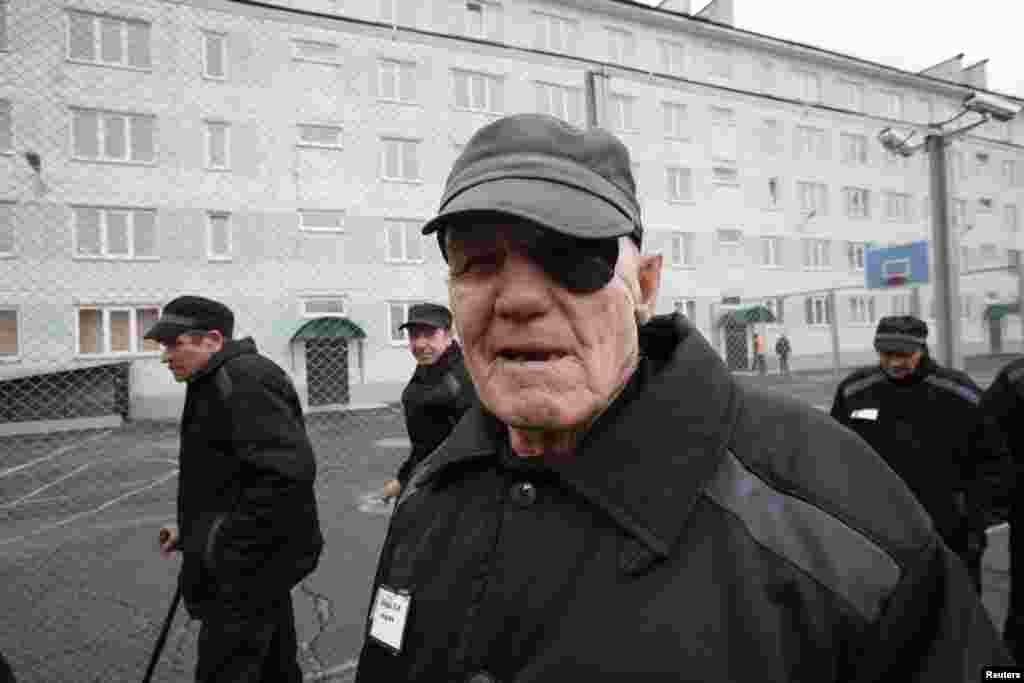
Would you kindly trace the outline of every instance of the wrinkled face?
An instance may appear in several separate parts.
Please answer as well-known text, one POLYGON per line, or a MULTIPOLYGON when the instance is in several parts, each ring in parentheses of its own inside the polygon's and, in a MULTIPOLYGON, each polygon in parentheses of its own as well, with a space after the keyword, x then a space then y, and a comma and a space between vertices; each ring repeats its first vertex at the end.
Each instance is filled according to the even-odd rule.
POLYGON ((920 363, 923 353, 919 350, 912 353, 879 352, 880 364, 881 368, 885 371, 888 376, 894 379, 904 379, 914 372, 920 363))
POLYGON ((452 340, 450 331, 428 325, 414 324, 407 328, 409 344, 409 348, 416 360, 418 365, 430 365, 437 361, 449 346, 452 340))
POLYGON ((621 246, 614 277, 604 287, 587 294, 569 292, 544 271, 516 238, 517 223, 513 220, 493 219, 495 223, 460 227, 446 235, 450 276, 449 285, 450 301, 467 365, 483 405, 499 419, 513 428, 542 431, 561 431, 584 425, 606 407, 630 377, 638 355, 636 302, 640 295, 636 279, 639 255, 630 247, 621 246))
POLYGON ((162 362, 168 365, 176 381, 181 382, 187 381, 192 375, 206 367, 211 356, 223 348, 224 338, 218 330, 209 332, 185 333, 172 340, 168 339, 160 341, 162 349, 162 362))

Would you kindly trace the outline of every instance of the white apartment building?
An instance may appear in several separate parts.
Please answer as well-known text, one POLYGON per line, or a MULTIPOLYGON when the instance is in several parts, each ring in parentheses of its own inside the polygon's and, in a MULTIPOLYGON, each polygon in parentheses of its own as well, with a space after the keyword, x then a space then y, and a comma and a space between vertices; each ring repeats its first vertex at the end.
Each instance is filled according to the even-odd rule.
MULTIPOLYGON (((985 88, 984 62, 964 68, 958 57, 918 74, 733 28, 731 2, 719 0, 695 15, 685 0, 651 8, 626 0, 289 0, 259 3, 217 0, 0 0, 0 379, 129 360, 133 416, 174 417, 184 395, 141 335, 167 301, 186 292, 222 299, 236 311, 237 328, 292 374, 308 406, 394 399, 415 366, 398 326, 416 300, 446 302, 445 268, 433 238, 421 237, 418 227, 434 213, 450 166, 474 130, 504 114, 540 110, 586 126, 587 72, 603 73, 599 121, 619 135, 631 150, 645 221, 645 250, 666 255, 659 312, 681 309, 719 346, 719 318, 732 301, 763 301, 780 313, 798 355, 828 352, 828 312, 811 290, 864 284, 864 247, 925 239, 929 229, 926 157, 896 158, 884 153, 875 136, 886 125, 915 130, 955 114, 967 92, 985 88)), ((988 124, 952 147, 954 215, 964 230, 965 262, 995 266, 1020 247, 1024 181, 1024 122, 988 124)), ((836 312, 845 343, 869 349, 876 318, 908 306, 905 291, 839 293, 836 312)), ((1016 280, 1007 272, 963 279, 965 330, 986 344, 985 306, 1016 300, 1016 280)), ((921 289, 926 314, 931 296, 921 289)))

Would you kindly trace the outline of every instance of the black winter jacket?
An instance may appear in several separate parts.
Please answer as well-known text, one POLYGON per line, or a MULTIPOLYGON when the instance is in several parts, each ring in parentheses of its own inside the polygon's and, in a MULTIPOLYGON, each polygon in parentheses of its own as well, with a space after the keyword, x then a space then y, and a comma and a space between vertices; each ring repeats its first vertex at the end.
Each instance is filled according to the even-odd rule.
POLYGON ((861 368, 839 384, 831 412, 833 417, 865 439, 903 479, 929 513, 943 538, 958 552, 965 552, 969 534, 997 521, 999 509, 1005 504, 1013 479, 1012 465, 1005 443, 994 422, 980 408, 981 390, 965 373, 942 367, 924 355, 916 371, 907 380, 893 381, 878 366, 861 368))
POLYGON ((379 585, 409 592, 411 599, 401 652, 394 654, 368 635, 361 654, 356 681, 494 681, 502 683, 589 681, 793 682, 798 681, 975 681, 983 665, 1010 662, 959 561, 940 543, 925 513, 901 481, 861 439, 804 403, 739 387, 710 346, 681 315, 657 317, 640 330, 644 358, 623 393, 599 419, 571 458, 533 460, 510 454, 507 430, 478 404, 469 410, 446 442, 419 466, 395 510, 375 575, 368 630, 379 585))
POLYGON ((201 618, 213 603, 258 604, 263 598, 272 599, 288 591, 316 567, 323 545, 313 487, 316 473, 315 456, 305 430, 300 402, 292 383, 281 367, 257 353, 256 345, 250 338, 227 342, 224 349, 211 357, 208 365, 189 379, 181 426, 179 486, 177 505, 183 564, 179 579, 187 608, 194 617, 201 618))
POLYGON ((474 386, 466 369, 459 344, 453 340, 448 348, 432 365, 418 365, 412 377, 404 390, 401 398, 408 432, 412 446, 410 454, 400 468, 396 477, 404 488, 415 466, 442 442, 476 398, 474 386))
MULTIPOLYGON (((1022 476, 1024 469, 1024 359, 1019 359, 1004 367, 986 391, 982 400, 982 409, 995 419, 1007 441, 1013 459, 1016 475, 1015 486, 1024 484, 1022 476)), ((1017 620, 1024 622, 1024 501, 1019 488, 1015 488, 1010 500, 1008 517, 1010 522, 1011 615, 1017 620)), ((1024 634, 1024 623, 1019 626, 1014 625, 1016 638, 1024 634)))

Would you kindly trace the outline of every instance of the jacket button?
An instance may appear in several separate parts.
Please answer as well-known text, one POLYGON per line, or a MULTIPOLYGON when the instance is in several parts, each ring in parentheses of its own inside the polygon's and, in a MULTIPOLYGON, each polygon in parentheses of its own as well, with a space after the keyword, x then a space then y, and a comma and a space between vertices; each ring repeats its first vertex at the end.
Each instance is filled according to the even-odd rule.
POLYGON ((537 495, 536 487, 531 482, 520 482, 512 486, 510 493, 512 500, 524 507, 528 507, 536 501, 537 495))
POLYGON ((496 683, 496 679, 486 671, 479 671, 470 676, 467 683, 496 683))

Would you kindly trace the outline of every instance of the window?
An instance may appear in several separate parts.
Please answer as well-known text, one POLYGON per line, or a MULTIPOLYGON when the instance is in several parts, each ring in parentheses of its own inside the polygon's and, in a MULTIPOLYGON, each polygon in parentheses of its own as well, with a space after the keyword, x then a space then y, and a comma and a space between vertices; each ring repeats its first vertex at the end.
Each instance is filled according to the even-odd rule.
POLYGON ((345 212, 340 210, 301 209, 298 211, 300 230, 312 232, 332 232, 336 233, 344 231, 345 212))
POLYGON ((15 248, 14 227, 14 202, 0 202, 0 257, 13 256, 15 248))
POLYGON ((417 3, 413 0, 378 0, 378 15, 381 21, 394 24, 411 25, 415 24, 415 8, 417 3))
POLYGON ((12 115, 11 102, 7 100, 0 99, 0 153, 13 151, 14 146, 13 141, 13 119, 12 115))
POLYGON ((407 329, 400 329, 401 325, 408 321, 409 308, 421 302, 411 301, 413 302, 390 302, 387 304, 388 308, 388 322, 390 333, 390 339, 393 344, 400 344, 404 343, 408 340, 407 329))
POLYGON ((842 153, 842 163, 850 165, 865 165, 868 163, 867 156, 867 139, 865 135, 841 133, 840 138, 842 153))
POLYGON ((813 211, 819 216, 827 214, 827 186, 821 183, 807 182, 802 181, 797 183, 797 191, 801 208, 805 215, 813 211))
POLYGON ((870 218, 870 195, 869 190, 863 188, 847 187, 844 190, 845 215, 850 218, 870 218))
POLYGON ((155 118, 147 115, 86 109, 72 109, 72 137, 73 155, 75 159, 137 163, 149 163, 155 161, 155 118))
POLYGON ((797 98, 806 102, 817 103, 821 101, 821 88, 820 77, 815 73, 804 71, 795 72, 797 91, 797 98))
POLYGON ((537 82, 538 112, 548 114, 560 118, 570 123, 583 125, 582 97, 580 89, 549 83, 537 82))
POLYGON ((775 297, 763 301, 762 304, 771 313, 774 318, 775 324, 784 324, 784 305, 785 299, 781 297, 775 297))
POLYGON ((227 78, 227 34, 203 31, 203 74, 206 78, 222 80, 227 78))
POLYGON ((466 35, 474 38, 489 39, 495 40, 500 38, 501 15, 502 9, 501 5, 491 2, 483 2, 479 0, 470 0, 465 3, 464 26, 464 31, 466 35))
POLYGON ((665 73, 680 76, 685 74, 685 49, 683 44, 677 42, 665 40, 658 40, 659 56, 659 63, 661 68, 665 73))
MULTIPOLYGON (((17 309, 9 308, 0 308, 0 360, 10 360, 16 358, 19 354, 19 318, 17 309)), ((0 3, 0 11, 3 11, 3 3, 0 3)))
POLYGON ((692 172, 689 168, 673 167, 667 168, 667 196, 670 201, 692 201, 693 197, 692 176, 692 172))
POLYGON ((207 254, 209 260, 231 260, 232 246, 230 220, 230 214, 226 212, 208 212, 207 217, 207 254))
POLYGON ((666 137, 680 139, 689 139, 688 113, 686 105, 672 102, 662 102, 663 110, 664 133, 666 137))
POLYGON ((988 173, 990 168, 990 155, 985 152, 978 152, 974 154, 974 170, 973 168, 974 175, 982 175, 988 173))
POLYGON ((476 111, 493 112, 500 112, 503 108, 503 83, 501 78, 492 75, 458 70, 453 70, 455 97, 455 104, 457 108, 476 111))
POLYGON ((832 323, 832 309, 830 297, 825 296, 814 296, 805 298, 805 307, 806 321, 808 325, 827 325, 832 323))
POLYGON ((1017 232, 1019 228, 1019 219, 1017 207, 1015 204, 1008 204, 1003 207, 1003 227, 1005 231, 1013 233, 1017 232))
POLYGON ((824 270, 830 268, 830 253, 831 245, 830 240, 810 238, 802 239, 803 247, 803 265, 805 270, 824 270))
POLYGON ((857 324, 872 324, 876 322, 875 299, 873 296, 852 296, 849 298, 850 310, 850 322, 857 324))
POLYGON ((608 104, 609 124, 612 130, 619 131, 636 131, 634 114, 635 102, 635 97, 619 94, 611 94, 608 104))
POLYGON ((774 119, 764 119, 759 130, 761 146, 761 152, 769 156, 776 156, 782 153, 783 147, 782 127, 779 121, 774 119))
POLYGON ((847 242, 847 251, 848 263, 850 270, 861 271, 865 270, 865 257, 867 246, 865 243, 855 242, 847 242))
POLYGON ((781 200, 781 185, 779 177, 772 177, 767 179, 767 208, 772 209, 780 208, 781 200))
POLYGON ((298 146, 304 146, 334 148, 341 148, 341 140, 342 128, 338 126, 319 124, 298 124, 298 146))
POLYGON ((387 220, 387 261, 399 263, 423 263, 424 256, 423 236, 420 231, 421 223, 415 221, 399 220, 387 220))
POLYGON ((299 39, 293 40, 293 57, 296 61, 300 61, 332 65, 337 65, 341 63, 341 59, 339 46, 335 44, 322 42, 299 39))
POLYGON ((534 19, 536 24, 535 49, 557 52, 563 52, 575 55, 577 42, 579 35, 579 23, 573 20, 550 14, 535 12, 534 19))
POLYGON ((673 309, 675 313, 683 314, 691 323, 695 323, 696 319, 696 313, 697 303, 695 299, 675 299, 673 302, 673 309))
POLYGON ((902 119, 904 115, 904 106, 903 97, 901 93, 889 91, 884 91, 881 93, 882 107, 882 116, 894 119, 902 119))
POLYGON ((346 314, 346 302, 344 296, 340 297, 318 297, 301 300, 301 315, 305 318, 330 317, 344 317, 346 314))
POLYGON ((78 354, 83 355, 103 355, 153 353, 159 353, 159 344, 152 340, 144 340, 143 336, 158 320, 160 309, 156 306, 146 305, 142 306, 118 306, 100 307, 84 306, 79 308, 76 323, 76 330, 78 341, 78 354))
POLYGON ((780 254, 782 241, 780 237, 761 237, 761 265, 767 267, 779 267, 781 264, 780 254))
POLYGON ((796 159, 812 159, 827 160, 828 156, 828 151, 826 143, 825 131, 821 129, 807 126, 797 126, 795 130, 795 148, 794 150, 796 159))
POLYGON ((707 48, 707 62, 710 76, 724 80, 729 80, 732 76, 732 51, 724 47, 711 45, 707 48))
POLYGON ((723 229, 725 228, 716 230, 719 246, 730 247, 735 247, 741 245, 743 234, 741 230, 735 229, 723 229))
POLYGON ((382 178, 390 180, 415 181, 420 179, 418 156, 418 141, 414 140, 391 138, 383 138, 382 167, 382 178))
POLYGON ((79 258, 146 259, 156 258, 156 211, 152 209, 142 209, 110 207, 78 206, 72 208, 74 255, 79 258))
MULTIPOLYGON (((1003 185, 1006 187, 1013 187, 1017 185, 1018 181, 1017 168, 1015 160, 1004 160, 1002 164, 1002 175, 1003 185)), ((0 149, 2 149, 2 137, 0 137, 0 149)), ((2 124, 0 124, 0 131, 2 131, 2 124)), ((2 132, 0 132, 0 136, 2 136, 2 132)))
POLYGON ((636 47, 636 43, 634 34, 628 31, 622 29, 607 27, 608 45, 608 53, 609 61, 615 64, 620 64, 632 60, 635 54, 636 47))
POLYGON ((228 123, 219 121, 206 121, 206 164, 208 170, 228 170, 230 166, 229 157, 229 139, 230 127, 228 123))
POLYGON ((69 11, 67 52, 69 60, 99 64, 144 69, 151 68, 150 43, 150 24, 143 21, 112 16, 75 11, 69 11))
POLYGON ((712 174, 714 182, 718 184, 730 185, 734 185, 738 184, 738 172, 736 168, 725 166, 717 166, 712 169, 712 174))
POLYGON ((416 82, 415 78, 416 64, 391 60, 381 60, 379 64, 379 86, 378 95, 380 99, 404 102, 414 102, 416 98, 416 82))
POLYGON ((910 222, 911 218, 910 213, 910 197, 908 194, 889 192, 884 192, 884 215, 887 221, 910 222))
POLYGON ((671 252, 671 264, 676 267, 693 267, 695 264, 695 235, 692 233, 680 232, 672 233, 670 238, 671 252))
POLYGON ((711 135, 711 149, 713 158, 720 160, 735 161, 737 157, 737 131, 735 123, 735 115, 733 110, 719 107, 711 107, 712 124, 711 135))
POLYGON ((863 104, 864 100, 864 86, 860 83, 844 80, 839 81, 841 97, 840 106, 855 112, 863 112, 864 108, 863 104))

